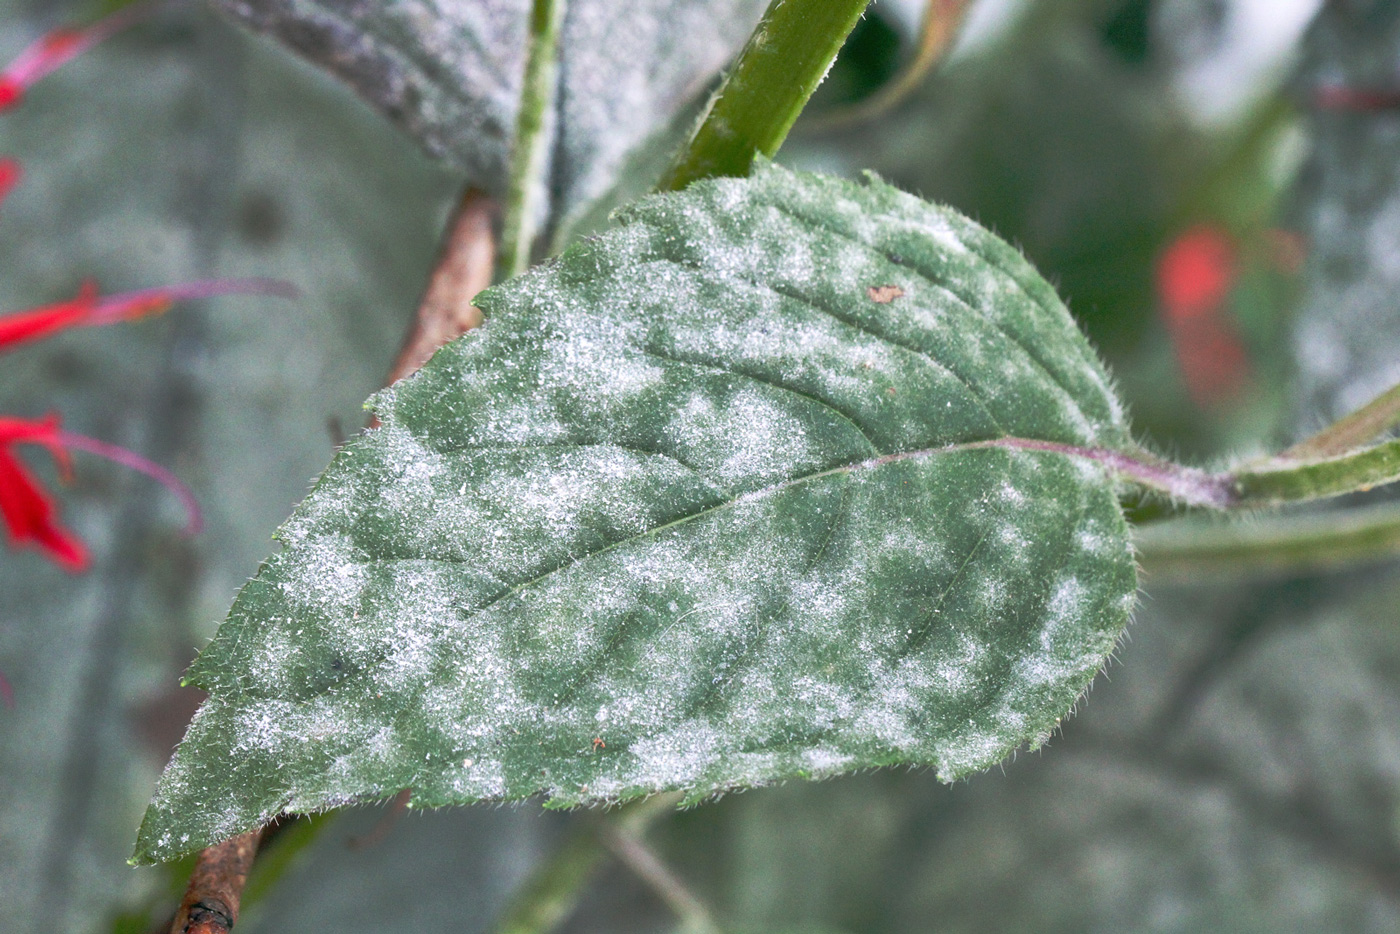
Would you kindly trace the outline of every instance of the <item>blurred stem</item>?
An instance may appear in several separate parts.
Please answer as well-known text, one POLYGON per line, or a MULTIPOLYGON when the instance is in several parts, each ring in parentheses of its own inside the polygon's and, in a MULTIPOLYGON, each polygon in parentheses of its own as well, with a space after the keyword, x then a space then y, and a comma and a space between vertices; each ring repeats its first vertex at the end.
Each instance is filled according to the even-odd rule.
POLYGON ((808 132, 818 133, 844 130, 878 118, 889 112, 910 96, 922 83, 952 44, 971 0, 927 0, 915 57, 896 75, 872 95, 848 107, 843 107, 804 122, 802 129, 808 132))
POLYGON ((1163 580, 1195 580, 1205 577, 1225 577, 1313 572, 1400 556, 1400 504, 1388 503, 1376 506, 1321 514, 1270 517, 1249 523, 1204 525, 1194 520, 1134 529, 1134 540, 1148 585, 1163 580))
POLYGON ((501 276, 507 278, 517 275, 530 266, 533 246, 538 230, 537 225, 546 191, 544 175, 547 168, 548 144, 547 122, 555 101, 559 28, 562 21, 566 0, 533 0, 529 24, 528 50, 520 105, 512 151, 501 252, 501 276))
POLYGON ((467 188, 445 232, 437 260, 413 322, 405 336, 404 342, 386 380, 387 385, 417 371, 441 346, 482 323, 481 312, 471 304, 474 296, 490 285, 496 254, 492 225, 497 208, 495 203, 475 188, 467 188))
POLYGON ((614 826, 605 826, 600 832, 604 842, 616 857, 651 888, 675 913, 680 923, 680 930, 690 934, 722 934, 722 930, 704 905, 666 865, 639 835, 614 826))
POLYGON ((587 884, 609 851, 603 836, 610 831, 639 837, 661 816, 673 810, 682 798, 678 793, 654 796, 603 817, 612 827, 581 826, 569 835, 521 887, 494 930, 498 934, 549 934, 573 912, 587 884))
POLYGON ((1274 458, 1279 461, 1307 461, 1336 456, 1354 450, 1400 424, 1400 384, 1383 393, 1362 408, 1346 416, 1320 432, 1289 448, 1274 458))
POLYGON ((867 5, 869 0, 773 0, 713 99, 688 143, 658 187, 662 190, 679 190, 699 179, 720 176, 741 177, 748 174, 756 153, 769 158, 776 153, 805 104, 824 76, 867 5))
POLYGON ((306 816, 284 818, 274 831, 266 834, 258 851, 257 858, 249 873, 243 895, 244 909, 249 908, 265 898, 288 871, 295 865, 299 856, 333 823, 338 812, 331 812, 313 818, 306 816))

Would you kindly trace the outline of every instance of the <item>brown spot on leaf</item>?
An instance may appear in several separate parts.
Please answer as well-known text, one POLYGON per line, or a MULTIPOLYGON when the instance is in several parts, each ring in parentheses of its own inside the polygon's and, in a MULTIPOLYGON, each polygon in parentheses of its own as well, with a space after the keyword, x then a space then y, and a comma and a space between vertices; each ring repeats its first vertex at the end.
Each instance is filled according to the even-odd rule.
POLYGON ((872 301, 881 304, 888 304, 905 294, 903 289, 896 285, 884 285, 880 286, 872 286, 867 288, 867 294, 872 301))

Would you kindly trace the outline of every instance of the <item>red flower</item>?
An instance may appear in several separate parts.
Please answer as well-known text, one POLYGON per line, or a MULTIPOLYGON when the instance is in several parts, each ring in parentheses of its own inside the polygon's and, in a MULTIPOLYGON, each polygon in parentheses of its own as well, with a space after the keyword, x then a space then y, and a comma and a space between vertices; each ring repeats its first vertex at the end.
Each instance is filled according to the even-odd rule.
MULTIPOLYGON (((56 414, 39 421, 0 416, 0 513, 13 546, 37 548, 68 570, 78 571, 88 566, 88 554, 80 539, 59 524, 54 503, 13 450, 17 445, 30 444, 46 449, 57 463, 65 480, 71 473, 70 450, 79 450, 98 455, 153 477, 180 498, 190 518, 189 529, 197 532, 200 522, 198 507, 191 492, 169 471, 131 451, 94 439, 62 430, 56 414)), ((70 327, 100 325, 160 313, 179 300, 234 293, 293 296, 297 293, 291 285, 273 280, 253 279, 245 280, 212 280, 100 298, 91 284, 84 286, 77 297, 69 301, 0 318, 0 352, 70 327)))
POLYGON ((34 422, 0 416, 0 515, 3 519, 12 545, 36 547, 68 570, 83 570, 89 562, 86 548, 78 538, 58 524, 55 508, 43 489, 15 454, 14 447, 20 444, 33 444, 46 449, 53 457, 65 476, 71 474, 70 456, 59 439, 59 421, 52 415, 42 421, 34 422))
POLYGON ((76 296, 68 301, 0 317, 0 353, 25 342, 41 339, 66 328, 103 325, 159 314, 169 309, 176 301, 203 298, 226 294, 262 294, 291 298, 298 294, 294 288, 280 281, 264 279, 209 280, 100 298, 93 283, 86 283, 76 296))
MULTIPOLYGON (((87 568, 90 558, 83 542, 60 522, 54 501, 16 451, 25 444, 43 449, 54 459, 64 480, 71 476, 71 451, 78 450, 104 457, 156 479, 179 497, 188 514, 191 532, 201 524, 198 509, 192 493, 168 470, 124 448, 63 430, 56 414, 37 421, 0 415, 0 517, 12 546, 35 548, 71 572, 87 568)), ((103 297, 92 283, 85 284, 71 300, 0 317, 0 353, 68 328, 103 325, 161 313, 177 301, 234 293, 293 296, 296 290, 285 283, 262 279, 213 280, 103 297)), ((149 12, 154 6, 146 2, 113 15, 86 29, 54 31, 32 44, 0 74, 0 112, 15 106, 31 84, 84 50, 149 12)), ((0 159, 0 202, 20 179, 20 165, 12 159, 0 159)), ((9 700, 9 685, 0 676, 0 700, 9 700)))
POLYGON ((124 448, 63 430, 57 415, 51 414, 40 421, 0 416, 0 512, 13 547, 35 547, 68 570, 79 571, 88 566, 88 554, 85 546, 74 534, 60 525, 53 502, 14 450, 17 446, 27 444, 42 448, 52 456, 65 480, 71 476, 71 450, 79 450, 98 455, 150 476, 172 491, 182 502, 188 517, 187 531, 192 534, 198 531, 202 522, 195 498, 186 486, 166 469, 124 448))
POLYGON ((1247 383, 1249 367, 1246 351, 1227 315, 1227 300, 1238 276, 1237 248, 1224 230, 1210 225, 1190 229, 1173 241, 1157 262, 1156 281, 1161 309, 1183 377, 1192 398, 1205 409, 1237 397, 1247 383))
POLYGON ((9 192, 17 185, 21 177, 21 167, 16 160, 8 158, 0 158, 0 204, 4 201, 9 192))
POLYGON ((54 30, 32 43, 0 73, 0 113, 19 104, 29 86, 89 48, 147 15, 154 9, 154 3, 135 4, 108 16, 88 27, 79 29, 63 28, 54 30))

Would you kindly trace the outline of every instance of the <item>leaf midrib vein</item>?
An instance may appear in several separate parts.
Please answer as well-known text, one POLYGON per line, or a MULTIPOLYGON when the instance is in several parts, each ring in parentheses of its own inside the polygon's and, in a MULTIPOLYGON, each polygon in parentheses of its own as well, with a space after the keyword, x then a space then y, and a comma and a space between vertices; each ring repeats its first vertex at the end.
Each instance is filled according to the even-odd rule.
POLYGON ((846 464, 792 478, 746 493, 621 539, 595 551, 571 557, 552 568, 511 587, 475 609, 473 615, 480 614, 525 589, 589 560, 595 559, 632 543, 734 507, 775 495, 806 483, 841 474, 851 474, 861 470, 874 470, 906 461, 930 458, 939 455, 986 449, 1028 450, 1034 453, 1049 453, 1064 456, 1093 456, 1088 449, 1049 450, 1038 446, 1047 443, 1024 438, 1004 437, 983 441, 965 442, 931 448, 885 455, 859 462, 846 464))

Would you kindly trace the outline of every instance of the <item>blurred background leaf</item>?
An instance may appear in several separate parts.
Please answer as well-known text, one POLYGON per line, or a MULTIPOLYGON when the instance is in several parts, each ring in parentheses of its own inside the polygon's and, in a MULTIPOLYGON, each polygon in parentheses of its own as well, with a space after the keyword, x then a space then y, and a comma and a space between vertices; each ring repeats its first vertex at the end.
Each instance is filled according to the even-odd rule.
MULTIPOLYGON (((470 183, 500 197, 506 189, 511 146, 521 97, 531 0, 387 0, 375 4, 332 0, 211 0, 214 6, 261 32, 268 33, 338 76, 434 154, 463 168, 470 183)), ((639 155, 657 136, 671 146, 710 84, 748 36, 766 5, 765 0, 643 0, 622 4, 607 0, 571 0, 565 7, 558 42, 558 90, 545 130, 553 136, 548 231, 591 212, 620 184, 631 183, 639 155)))
MULTIPOLYGON (((0 667, 16 685, 16 708, 0 714, 0 930, 107 931, 118 912, 156 914, 169 882, 122 863, 157 770, 193 704, 171 693, 177 674, 270 546, 267 537, 330 456, 329 415, 351 432, 399 342, 461 175, 430 163, 334 82, 194 10, 179 9, 92 52, 36 88, 27 106, 0 122, 0 149, 25 159, 29 175, 0 212, 0 308, 69 296, 86 274, 116 290, 212 273, 284 275, 309 293, 297 306, 232 300, 122 329, 72 334, 5 358, 2 410, 31 416, 59 408, 72 427, 152 454, 194 483, 210 515, 210 532, 190 543, 176 537, 177 510, 140 479, 85 461, 64 496, 66 515, 94 546, 98 571, 70 578, 30 554, 5 554, 0 565, 0 667)), ((1400 66, 1400 14, 1385 0, 1336 0, 1325 7, 1302 0, 978 0, 954 55, 903 105, 872 125, 791 138, 783 159, 847 175, 867 166, 926 196, 947 200, 1024 246, 1110 358, 1142 428, 1164 447, 1203 458, 1293 441, 1397 379, 1397 108, 1318 108, 1318 88, 1363 88, 1394 97, 1400 66), (1195 396, 1157 294, 1161 251, 1201 225, 1224 232, 1237 269, 1219 316, 1244 347, 1248 373, 1233 396, 1195 396)), ((650 837, 676 871, 733 931, 1209 931, 1384 932, 1400 929, 1400 633, 1394 563, 1306 579, 1169 588, 1152 582, 1116 663, 1045 751, 946 789, 929 773, 889 771, 732 796, 668 819, 650 837)), ((346 848, 381 816, 364 810, 325 830, 238 930, 484 930, 509 891, 580 817, 526 807, 461 810, 403 818, 376 847, 346 848)), ((833 110, 873 93, 912 53, 918 6, 878 0, 813 108, 833 110)), ((598 876, 567 931, 670 931, 668 910, 629 873, 613 865, 598 876)), ((0 8, 0 60, 82 9, 29 0, 0 8)))

